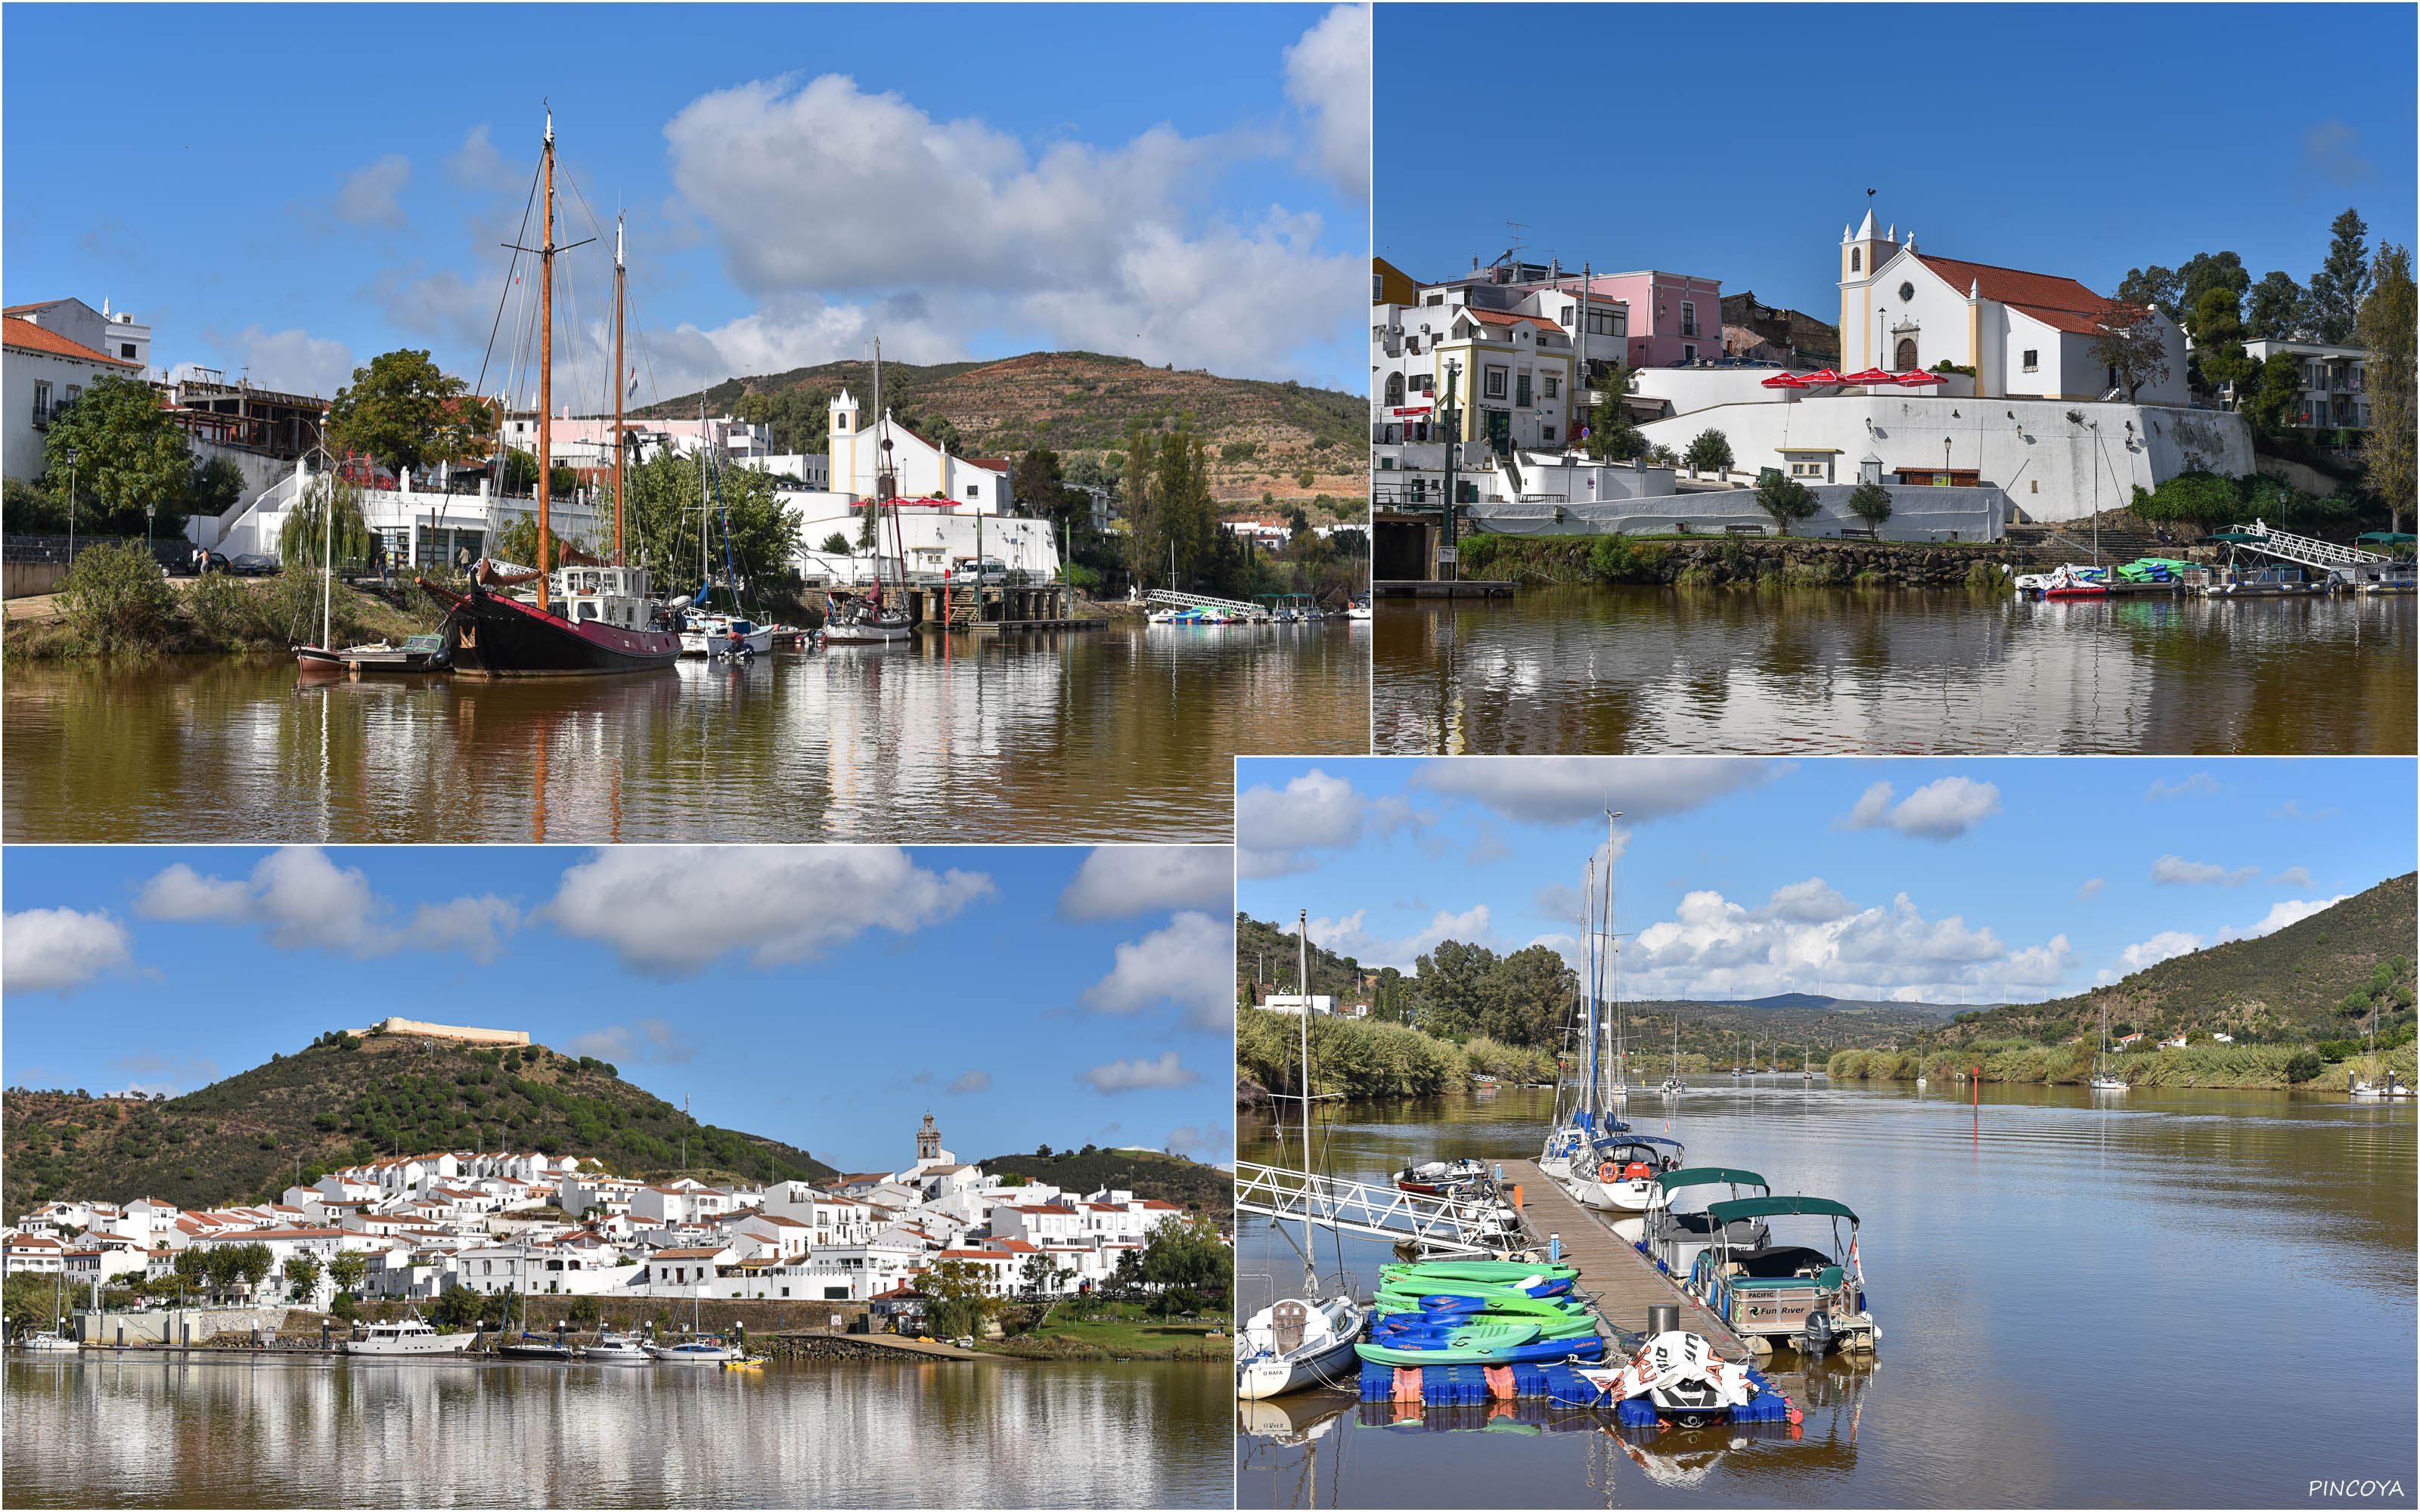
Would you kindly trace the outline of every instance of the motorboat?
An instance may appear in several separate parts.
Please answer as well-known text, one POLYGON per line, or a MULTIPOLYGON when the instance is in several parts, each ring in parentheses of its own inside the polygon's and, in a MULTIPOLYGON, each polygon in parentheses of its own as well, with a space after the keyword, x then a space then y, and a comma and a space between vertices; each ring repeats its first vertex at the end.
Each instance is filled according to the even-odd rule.
POLYGON ((1709 1245, 1698 1254, 1688 1274, 1687 1290, 1742 1337, 1759 1336, 1817 1358, 1835 1348, 1870 1351, 1880 1332, 1868 1307, 1857 1246, 1858 1216, 1844 1204, 1823 1196, 1770 1196, 1712 1203, 1705 1211, 1712 1223, 1709 1245), (1776 1241, 1771 1224, 1774 1219, 1792 1219, 1793 1230, 1812 1227, 1795 1220, 1829 1220, 1828 1245, 1776 1241), (1738 1227, 1751 1220, 1764 1220, 1763 1228, 1738 1227))
POLYGON ((1456 1161, 1433 1161, 1405 1167, 1395 1173, 1394 1183, 1398 1190, 1426 1196, 1458 1196, 1485 1181, 1490 1174, 1487 1164, 1475 1158, 1456 1161))
POLYGON ((2372 1101, 2408 1099, 2414 1097, 2414 1088, 2400 1082, 2392 1072, 2383 1074, 2381 1080, 2374 1082, 2365 1079, 2352 1080, 2349 1088, 2349 1095, 2356 1101, 2372 1101))
POLYGON ((1675 1076, 1668 1076, 1659 1085, 1659 1092, 1663 1095, 1668 1097, 1678 1096, 1686 1090, 1686 1084, 1675 1076))
POLYGON ((775 631, 748 619, 721 613, 688 614, 681 634, 682 655, 690 656, 721 657, 753 656, 770 654, 775 631))
POLYGON ((1355 1375, 1355 1346, 1369 1322, 1369 1310, 1347 1297, 1283 1299, 1251 1315, 1237 1331, 1235 1342, 1236 1394, 1239 1399, 1258 1400, 1306 1389, 1345 1383, 1355 1375))
MULTIPOLYGON (((1698 1255, 1713 1245, 1715 1223, 1703 1208, 1683 1208, 1681 1197, 1730 1200, 1771 1195, 1769 1183, 1756 1171, 1703 1165, 1667 1172, 1656 1177, 1649 1208, 1637 1217, 1621 1217, 1612 1225, 1616 1236, 1633 1243, 1656 1268, 1676 1278, 1689 1275, 1698 1255)), ((1766 1241, 1766 1227, 1761 1220, 1750 1218, 1728 1237, 1734 1246, 1745 1249, 1760 1248, 1766 1241)))
POLYGON ((745 1358, 744 1351, 727 1343, 718 1335, 701 1335, 672 1343, 648 1345, 647 1350, 655 1360, 661 1363, 715 1365, 745 1358))
POLYGON ((1655 1409, 1657 1417, 1682 1429, 1700 1428, 1730 1421, 1755 1401, 1762 1390, 1745 1364, 1723 1361, 1707 1339, 1694 1333, 1675 1329, 1647 1336, 1630 1361, 1598 1366, 1575 1366, 1575 1373, 1597 1388, 1602 1400, 1617 1403, 1643 1397, 1655 1409))
POLYGON ((2013 580, 2019 592, 2052 600, 2106 597, 2110 592, 2106 569, 2076 564, 2063 564, 2046 573, 2021 575, 2013 580))
POLYGON ((1663 1136, 1628 1133, 1603 1138, 1590 1149, 1588 1165, 1575 1162, 1571 1184, 1575 1196, 1587 1207, 1630 1212, 1645 1212, 1654 1198, 1656 1176, 1685 1166, 1685 1148, 1681 1141, 1663 1136))
POLYGON ((721 1362, 721 1368, 728 1370, 752 1370, 760 1369, 769 1363, 769 1356, 759 1354, 751 1354, 721 1362))
POLYGON ((591 1363, 614 1364, 650 1364, 653 1358, 644 1344, 628 1335, 614 1332, 601 1334, 597 1340, 581 1350, 581 1358, 591 1363))
POLYGON ((913 619, 904 610, 884 603, 878 589, 874 594, 863 597, 830 594, 829 612, 821 636, 827 644, 876 644, 905 642, 912 635, 913 619))
POLYGON ((358 1336, 344 1342, 343 1353, 368 1356, 411 1356, 463 1353, 478 1336, 473 1332, 443 1333, 414 1315, 398 1321, 364 1324, 358 1336))
POLYGON ((1346 619, 1357 621, 1367 621, 1373 618, 1372 594, 1366 592, 1352 596, 1345 610, 1346 619))
POLYGON ((582 1357, 579 1350, 551 1336, 524 1332, 508 1342, 499 1343, 495 1351, 500 1358, 535 1362, 570 1363, 582 1357))

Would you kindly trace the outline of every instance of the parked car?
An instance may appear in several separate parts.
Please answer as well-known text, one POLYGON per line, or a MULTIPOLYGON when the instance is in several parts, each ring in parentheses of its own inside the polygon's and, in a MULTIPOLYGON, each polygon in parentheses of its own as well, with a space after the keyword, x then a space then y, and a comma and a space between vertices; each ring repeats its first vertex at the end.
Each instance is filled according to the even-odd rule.
POLYGON ((236 556, 224 569, 235 576, 275 576, 281 569, 281 564, 276 558, 257 553, 246 553, 236 556))
POLYGON ((190 557, 185 561, 182 570, 186 571, 225 573, 230 569, 229 560, 223 554, 213 551, 202 553, 206 561, 200 567, 196 567, 194 559, 190 557))

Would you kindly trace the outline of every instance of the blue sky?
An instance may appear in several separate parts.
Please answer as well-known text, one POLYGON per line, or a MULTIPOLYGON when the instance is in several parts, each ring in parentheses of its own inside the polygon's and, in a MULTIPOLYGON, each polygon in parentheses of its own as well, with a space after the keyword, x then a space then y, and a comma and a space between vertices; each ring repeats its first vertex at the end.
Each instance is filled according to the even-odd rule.
POLYGON ((1256 918, 1288 922, 1308 907, 1313 942, 1373 964, 1404 966, 1445 937, 1510 951, 1541 941, 1572 950, 1584 866, 1606 843, 1606 808, 1619 809, 1616 932, 1625 934, 1621 989, 1626 997, 1750 998, 1785 991, 1944 1002, 2031 1001, 2059 996, 2219 940, 2264 933, 2414 867, 2415 798, 2410 760, 1838 759, 1502 757, 1238 760, 1237 906, 1256 918))
POLYGON ((2076 278, 2106 294, 2135 265, 2180 266, 2197 252, 2237 251, 2254 278, 2279 268, 2304 283, 2324 258, 2332 220, 2357 206, 2377 240, 2413 243, 2415 8, 2408 5, 1718 6, 1622 5, 1561 7, 1412 5, 1385 7, 1378 26, 1377 194, 1376 251, 1419 279, 1444 279, 1525 239, 1530 255, 1612 271, 1652 268, 1720 279, 1724 288, 1838 321, 1838 239, 1874 195, 1876 215, 1942 255, 2076 278), (1485 107, 1493 130, 1443 130, 1436 90, 1408 82, 1489 36, 1535 66, 1516 93, 1485 107))
POLYGON ((892 1169, 912 1159, 912 1129, 928 1108, 961 1158, 1088 1143, 1164 1148, 1216 1164, 1232 1159, 1231 855, 1225 847, 828 847, 451 848, 9 847, 6 882, 6 1084, 183 1091, 302 1047, 326 1028, 362 1026, 387 1016, 523 1030, 554 1049, 613 1060, 626 1079, 675 1103, 689 1097, 700 1120, 786 1140, 845 1169, 892 1169))
MULTIPOLYGON (((583 329, 609 314, 612 214, 628 208, 632 288, 658 391, 860 354, 876 333, 890 356, 926 363, 1078 347, 1237 376, 1358 385, 1368 217, 1368 8, 1346 6, 570 6, 318 7, 301 26, 289 7, 9 5, 5 15, 6 301, 105 297, 155 326, 154 363, 198 363, 323 393, 380 350, 431 346, 448 367, 474 377, 503 285, 500 243, 518 231, 551 100, 564 165, 605 231, 602 243, 565 257, 583 329)), ((572 241, 596 233, 567 189, 572 241)))

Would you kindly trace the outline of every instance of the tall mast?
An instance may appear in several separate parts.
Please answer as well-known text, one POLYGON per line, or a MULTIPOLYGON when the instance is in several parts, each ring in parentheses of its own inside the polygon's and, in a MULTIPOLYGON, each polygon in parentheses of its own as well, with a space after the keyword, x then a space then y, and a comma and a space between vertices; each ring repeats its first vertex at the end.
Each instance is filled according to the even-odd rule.
MULTIPOLYGON (((701 476, 701 538, 700 548, 701 599, 706 595, 710 576, 708 562, 708 540, 710 526, 706 471, 708 463, 706 448, 706 405, 703 389, 700 399, 700 426, 698 454, 701 476)), ((704 613, 709 606, 702 602, 697 607, 699 612, 704 613)))
POLYGON ((538 602, 541 612, 550 609, 551 446, 551 263, 554 254, 554 139, 549 109, 542 152, 545 185, 545 198, 541 262, 541 339, 536 494, 538 602))
POLYGON ((1594 861, 1590 857, 1586 877, 1583 918, 1586 942, 1584 956, 1588 972, 1586 986, 1586 1094, 1582 1110, 1589 1115, 1585 1125, 1593 1130, 1593 1116, 1598 1107, 1602 1069, 1599 1055, 1599 995, 1600 980, 1597 965, 1598 940, 1595 915, 1594 861))
MULTIPOLYGON (((1312 1162, 1311 1092, 1308 1026, 1311 1010, 1307 971, 1307 908, 1298 912, 1298 951, 1297 994, 1300 1001, 1302 1024, 1301 1034, 1304 1146, 1304 1166, 1307 1182, 1312 1162)), ((1315 1286, 1314 1245, 1309 1205, 1306 1201, 1304 1219, 1304 1251, 1307 1288, 1315 1286)))
POLYGON ((625 385, 624 373, 624 278, 623 219, 617 215, 614 275, 614 346, 613 367, 614 405, 614 558, 617 565, 625 565, 624 527, 624 458, 625 440, 623 416, 625 385))

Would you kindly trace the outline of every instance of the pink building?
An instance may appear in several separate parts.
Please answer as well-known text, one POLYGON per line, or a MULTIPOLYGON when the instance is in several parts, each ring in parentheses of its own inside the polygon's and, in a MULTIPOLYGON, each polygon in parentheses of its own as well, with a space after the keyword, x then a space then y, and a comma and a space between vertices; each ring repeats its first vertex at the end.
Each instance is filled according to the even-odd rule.
MULTIPOLYGON (((1723 355, 1719 280, 1652 270, 1594 276, 1590 288, 1594 297, 1620 301, 1625 308, 1623 359, 1634 367, 1663 366, 1723 355)), ((1590 366, 1601 358, 1596 338, 1590 341, 1590 366)))

